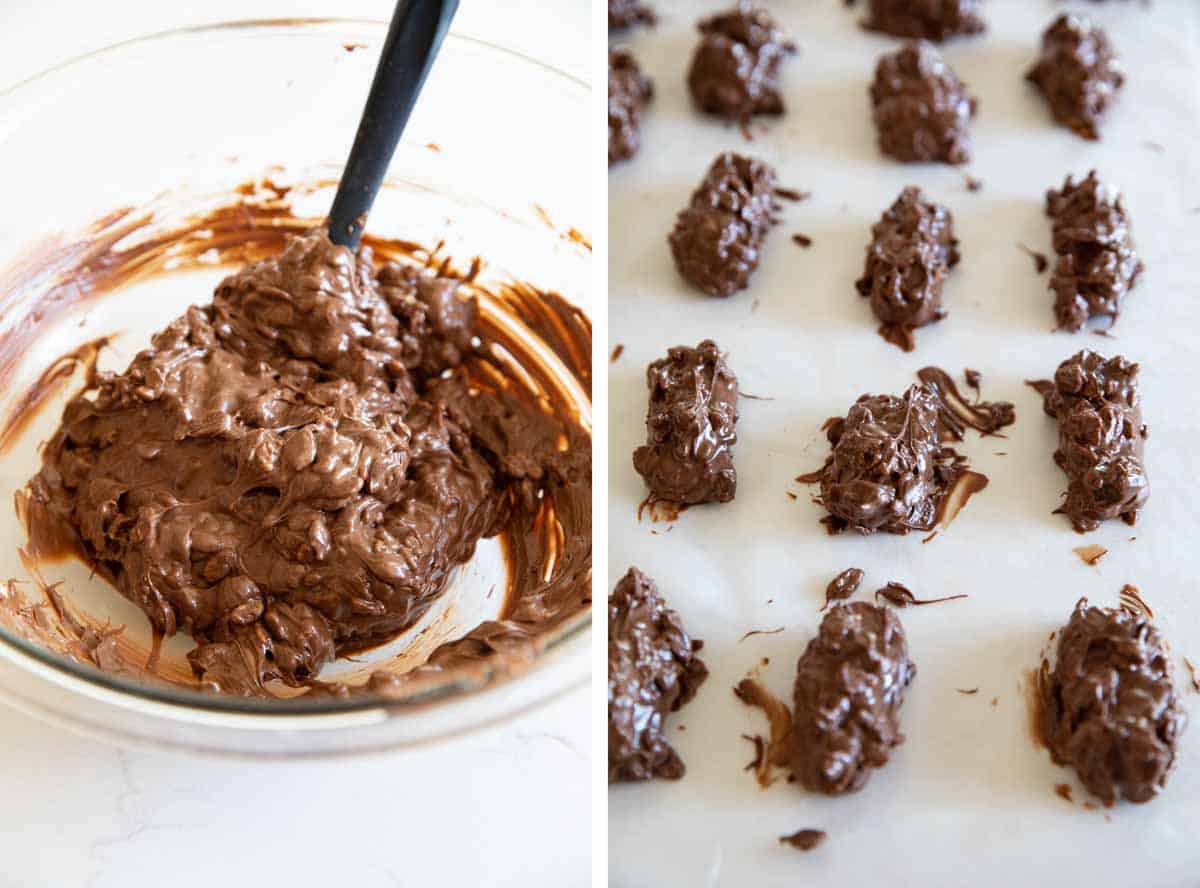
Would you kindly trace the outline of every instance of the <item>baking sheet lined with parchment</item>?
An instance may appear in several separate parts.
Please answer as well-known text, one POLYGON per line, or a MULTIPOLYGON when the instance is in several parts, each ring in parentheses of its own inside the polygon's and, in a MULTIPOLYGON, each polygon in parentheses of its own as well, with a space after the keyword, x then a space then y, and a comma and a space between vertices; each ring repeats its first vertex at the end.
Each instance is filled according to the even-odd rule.
POLYGON ((610 347, 624 346, 610 370, 610 588, 631 564, 651 575, 703 649, 711 674, 694 701, 669 719, 667 733, 688 767, 685 778, 609 788, 610 882, 617 888, 813 884, 974 885, 1187 885, 1199 879, 1200 725, 1193 724, 1180 743, 1178 766, 1162 796, 1148 804, 1092 809, 1072 771, 1054 766, 1032 739, 1025 677, 1081 596, 1111 607, 1124 583, 1137 584, 1171 643, 1177 683, 1194 722, 1200 712, 1182 657, 1200 662, 1200 394, 1200 283, 1200 8, 1188 0, 1094 3, 1005 0, 986 4, 987 34, 943 44, 941 53, 979 100, 973 161, 963 168, 901 165, 878 154, 867 92, 877 58, 902 42, 860 30, 861 4, 848 9, 836 0, 777 0, 764 4, 802 49, 782 66, 786 116, 752 124, 753 138, 693 110, 684 82, 699 19, 730 4, 661 1, 658 26, 613 36, 612 44, 629 46, 655 85, 638 156, 610 171, 610 347), (895 579, 923 598, 967 593, 968 598, 899 612, 918 671, 900 716, 907 740, 859 793, 830 800, 781 781, 764 791, 744 768, 754 751, 740 735, 766 732, 765 720, 734 697, 731 687, 755 668, 773 691, 790 701, 797 659, 818 627, 826 582, 852 564, 867 572, 856 601, 895 579), (925 545, 921 534, 829 537, 818 522, 824 513, 794 477, 818 468, 829 450, 820 426, 866 392, 901 394, 926 364, 981 371, 984 397, 1015 402, 1018 420, 1002 439, 970 435, 960 448, 991 481, 944 532, 925 545), (1082 537, 1056 514, 1066 480, 1052 460, 1058 432, 1025 380, 1051 377, 1058 363, 1083 347, 1140 361, 1151 495, 1137 527, 1113 521, 1082 537), (646 364, 674 346, 708 338, 726 349, 744 395, 740 402, 737 498, 730 504, 693 507, 671 522, 637 521, 645 489, 630 456, 644 438, 646 364), (1044 191, 1093 168, 1122 190, 1145 269, 1111 335, 1053 333, 1052 295, 1020 243, 1052 256, 1044 191), (682 282, 673 267, 665 236, 714 156, 729 148, 775 164, 782 184, 813 196, 785 207, 749 289, 727 300, 709 299, 682 282), (916 332, 917 350, 908 355, 879 338, 869 305, 854 290, 873 222, 909 183, 951 208, 963 258, 943 291, 948 318, 916 332), (1126 68, 1128 82, 1104 123, 1102 142, 1086 142, 1052 122, 1044 101, 1024 79, 1046 26, 1064 9, 1085 14, 1105 28, 1126 68), (829 838, 808 854, 778 843, 778 837, 807 827, 824 829, 829 838), (1094 567, 1085 564, 1073 549, 1094 542, 1109 551, 1094 567), (1055 793, 1060 782, 1073 787, 1073 804, 1055 793), (797 232, 813 239, 807 250, 792 241, 797 232), (970 192, 964 173, 983 183, 970 192))

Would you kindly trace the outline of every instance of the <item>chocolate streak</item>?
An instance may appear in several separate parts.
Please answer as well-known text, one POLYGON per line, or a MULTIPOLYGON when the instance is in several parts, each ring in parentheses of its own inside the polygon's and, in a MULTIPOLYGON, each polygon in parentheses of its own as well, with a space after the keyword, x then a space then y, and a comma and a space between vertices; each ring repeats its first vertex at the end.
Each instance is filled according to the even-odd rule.
MULTIPOLYGON (((188 657, 202 688, 234 694, 265 695, 270 680, 344 697, 353 689, 315 681, 321 667, 336 657, 377 645, 407 628, 427 610, 482 537, 501 534, 511 569, 504 615, 437 649, 426 665, 404 675, 376 672, 367 687, 392 695, 454 668, 485 675, 527 662, 552 630, 586 611, 590 595, 590 434, 562 381, 509 331, 523 324, 561 359, 581 389, 591 388, 579 358, 590 353, 590 323, 559 297, 520 285, 491 294, 438 256, 407 243, 370 238, 357 255, 308 230, 318 221, 292 217, 283 189, 247 190, 242 199, 166 233, 118 248, 115 243, 151 221, 133 218, 124 233, 68 252, 58 283, 43 296, 47 316, 136 279, 183 267, 258 260, 222 282, 211 305, 194 307, 160 333, 123 373, 100 373, 65 410, 61 428, 44 450, 44 466, 18 500, 34 559, 77 553, 143 609, 159 633, 191 632, 198 644, 188 657)), ((0 361, 15 360, 36 329, 18 326, 0 341, 0 361)))
POLYGON ((609 599, 608 628, 608 783, 658 778, 679 779, 686 773, 684 764, 663 734, 665 717, 691 700, 709 673, 696 654, 702 643, 690 639, 677 613, 668 607, 653 581, 636 568, 631 568, 614 589, 609 599))
POLYGON ((1135 250, 1128 217, 1119 194, 1099 181, 1094 169, 1086 178, 1077 184, 1069 175, 1060 190, 1048 190, 1046 198, 1046 214, 1052 219, 1053 247, 1058 257, 1050 281, 1050 288, 1055 294, 1054 312, 1059 329, 1078 332, 1091 317, 1109 317, 1111 327, 1118 317, 1124 297, 1135 285, 1144 267, 1135 250))
POLYGON ((886 765, 893 748, 903 742, 898 718, 906 689, 915 676, 916 666, 910 661, 903 627, 892 610, 865 602, 834 605, 823 619, 817 635, 809 644, 798 663, 794 697, 791 762, 794 776, 808 790, 836 796, 860 789, 867 781, 872 769, 886 765))
POLYGON ((647 421, 647 444, 636 449, 633 455, 634 468, 644 477, 653 499, 685 505, 709 502, 729 502, 735 497, 737 480, 732 451, 737 439, 735 428, 738 417, 738 382, 726 361, 726 355, 709 339, 692 348, 680 346, 670 349, 667 357, 654 362, 647 368, 647 383, 650 393, 647 421))
POLYGON ((1119 517, 1132 525, 1149 496, 1149 485, 1144 466, 1144 443, 1148 433, 1142 417, 1137 378, 1139 366, 1120 356, 1109 359, 1086 349, 1061 363, 1053 379, 1028 383, 1043 396, 1045 412, 1059 421, 1059 444, 1053 458, 1069 479, 1065 501, 1057 511, 1067 515, 1078 533, 1094 530, 1103 521, 1119 517))
POLYGON ((1040 706, 1038 729, 1056 764, 1073 766, 1086 789, 1110 807, 1118 797, 1134 802, 1148 802, 1162 791, 1175 764, 1177 744, 1186 725, 1186 715, 1181 706, 1165 639, 1147 615, 1132 610, 1090 607, 1081 599, 1060 635, 1053 671, 1044 663, 1038 681, 1040 706))

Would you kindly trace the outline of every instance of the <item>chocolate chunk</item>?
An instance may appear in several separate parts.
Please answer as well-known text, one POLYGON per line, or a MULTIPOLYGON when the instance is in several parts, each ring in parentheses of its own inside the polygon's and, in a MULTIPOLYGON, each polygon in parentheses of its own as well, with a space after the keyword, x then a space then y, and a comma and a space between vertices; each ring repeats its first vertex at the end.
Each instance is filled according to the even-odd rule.
POLYGON ((653 581, 636 568, 630 568, 609 597, 608 633, 608 782, 639 781, 655 778, 678 779, 685 774, 685 765, 664 737, 664 718, 690 701, 707 676, 707 668, 695 654, 701 644, 690 639, 676 612, 668 607, 653 581))
POLYGON ((641 71, 632 54, 624 50, 609 50, 608 89, 608 161, 610 166, 616 162, 630 158, 639 148, 642 110, 653 94, 652 83, 641 71))
POLYGON ((911 530, 930 531, 939 521, 942 505, 954 486, 969 473, 961 456, 941 443, 938 402, 925 386, 914 385, 901 397, 886 395, 864 395, 852 406, 845 419, 837 418, 829 422, 826 435, 833 449, 821 470, 798 479, 807 483, 820 483, 819 502, 831 513, 823 521, 833 534, 848 528, 867 535, 879 530, 903 535, 911 530))
POLYGON ((943 437, 947 436, 957 441, 963 440, 966 428, 973 428, 983 436, 996 435, 999 431, 1015 422, 1015 408, 1012 403, 1000 401, 992 402, 983 401, 979 389, 980 373, 967 369, 965 376, 967 383, 976 390, 976 398, 972 403, 965 398, 947 372, 937 366, 928 366, 920 369, 917 374, 918 378, 934 396, 939 405, 939 417, 943 430, 943 437))
POLYGON ((941 319, 946 315, 941 302, 943 284, 948 273, 959 261, 958 242, 953 233, 953 218, 945 206, 927 200, 919 188, 910 186, 905 189, 872 229, 872 243, 868 245, 863 276, 855 283, 859 293, 869 300, 876 317, 881 321, 880 336, 908 352, 914 347, 912 330, 941 319))
POLYGON ((863 25, 866 29, 903 37, 941 42, 952 37, 978 34, 987 30, 982 14, 982 0, 869 0, 867 15, 863 25))
POLYGON ((778 221, 777 182, 775 170, 765 162, 726 151, 714 160, 704 179, 692 195, 688 206, 679 213, 669 241, 676 267, 683 278, 711 296, 727 297, 747 287, 751 276, 760 262, 760 249, 766 235, 778 221))
POLYGON ((1099 123, 1124 82, 1124 73, 1105 32, 1084 17, 1064 13, 1056 19, 1043 35, 1040 58, 1027 75, 1027 79, 1035 84, 1046 100, 1055 119, 1085 139, 1094 140, 1099 139, 1099 123))
POLYGON ((618 30, 641 24, 654 24, 656 20, 656 15, 650 7, 638 0, 608 0, 608 25, 611 30, 618 30))
POLYGON ((977 110, 977 101, 968 95, 964 86, 930 43, 923 41, 907 45, 897 52, 881 57, 870 91, 880 150, 885 154, 904 162, 939 162, 957 165, 967 163, 971 156, 971 138, 967 126, 977 110))
POLYGON ((1044 663, 1039 679, 1040 718, 1038 728, 1055 764, 1073 766, 1085 788, 1109 806, 1120 797, 1136 803, 1150 801, 1164 789, 1176 759, 1176 746, 1186 724, 1186 715, 1181 706, 1165 639, 1148 617, 1125 609, 1089 607, 1086 599, 1081 599, 1059 637, 1053 671, 1044 663))
POLYGON ((825 607, 836 601, 840 601, 850 598, 859 589, 865 573, 859 568, 851 567, 836 576, 827 586, 825 607))
POLYGON ((905 692, 917 669, 909 659, 903 626, 892 610, 864 602, 834 605, 824 618, 817 634, 799 660, 794 695, 791 763, 794 776, 806 789, 834 796, 860 789, 869 778, 870 770, 887 764, 892 748, 903 742, 898 719, 905 692))
POLYGON ((1119 517, 1133 525, 1150 492, 1143 461, 1147 429, 1143 422, 1138 387, 1138 365, 1120 356, 1109 359, 1085 349, 1060 364, 1053 381, 1029 383, 1043 395, 1045 412, 1059 421, 1059 446, 1053 458, 1068 477, 1066 500, 1057 511, 1067 514, 1078 532, 1092 531, 1103 521, 1119 517))
POLYGON ((81 552, 148 616, 156 632, 189 632, 199 644, 187 657, 204 687, 236 694, 264 694, 268 680, 304 686, 334 657, 387 641, 416 621, 443 592, 452 569, 470 559, 480 538, 496 533, 509 494, 497 466, 508 458, 482 445, 471 418, 489 398, 473 399, 461 368, 474 334, 477 303, 456 281, 399 264, 374 269, 370 253, 336 246, 321 231, 290 239, 282 254, 249 265, 222 281, 209 305, 194 306, 158 334, 122 373, 99 373, 91 390, 69 402, 30 490, 40 507, 78 535, 81 552))
POLYGON ((802 851, 810 851, 819 846, 826 838, 826 832, 818 829, 801 829, 793 834, 779 837, 779 843, 788 845, 802 851))
POLYGON ((734 9, 702 20, 698 25, 702 38, 693 58, 687 80, 693 100, 702 111, 745 124, 754 115, 781 115, 785 106, 779 89, 778 74, 783 59, 797 50, 765 10, 754 7, 742 0, 734 9))
POLYGON ((1136 283, 1144 267, 1135 250, 1128 218, 1119 194, 1101 183, 1094 170, 1078 184, 1068 175, 1061 190, 1047 191, 1046 212, 1052 221, 1053 244, 1057 259, 1050 281, 1050 288, 1055 294, 1055 315, 1059 329, 1078 332, 1091 317, 1104 316, 1115 322, 1125 295, 1136 283))
POLYGON ((647 444, 637 448, 632 456, 635 469, 644 477, 653 498, 683 504, 732 501, 737 488, 732 449, 736 441, 738 386, 736 377, 726 362, 726 357, 710 339, 693 348, 680 346, 670 349, 667 357, 651 363, 647 370, 647 384, 650 391, 647 419, 647 444))

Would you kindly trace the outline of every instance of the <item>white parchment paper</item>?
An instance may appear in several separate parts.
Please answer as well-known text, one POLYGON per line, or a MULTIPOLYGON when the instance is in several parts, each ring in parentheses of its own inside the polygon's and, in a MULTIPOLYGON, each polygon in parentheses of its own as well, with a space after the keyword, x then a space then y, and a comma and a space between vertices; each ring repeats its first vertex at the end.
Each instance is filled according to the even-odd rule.
POLYGON ((610 173, 611 341, 625 350, 611 368, 610 587, 631 563, 653 576, 704 648, 711 675, 695 701, 670 720, 670 735, 689 768, 684 780, 610 788, 610 873, 613 886, 938 885, 1200 885, 1200 725, 1191 725, 1167 792, 1151 804, 1087 811, 1079 783, 1031 742, 1023 678, 1080 596, 1111 606, 1126 581, 1140 586, 1171 642, 1186 706, 1200 720, 1182 656, 1200 662, 1200 398, 1196 397, 1200 344, 1200 106, 1200 7, 1191 0, 1065 4, 1038 0, 991 0, 986 36, 949 43, 943 54, 981 101, 970 172, 984 187, 968 193, 961 169, 898 165, 877 153, 867 93, 876 58, 900 41, 863 32, 838 0, 776 0, 767 4, 803 48, 783 69, 788 115, 756 129, 755 141, 693 111, 683 83, 699 17, 728 3, 659 1, 659 27, 622 36, 656 84, 640 155, 610 173), (764 792, 743 769, 752 750, 739 734, 764 731, 761 715, 738 702, 729 689, 757 664, 771 689, 790 698, 796 660, 818 625, 825 583, 851 564, 867 571, 862 597, 892 579, 907 583, 921 598, 968 592, 969 599, 900 612, 918 670, 902 714, 907 741, 858 795, 828 800, 781 782, 764 792), (947 530, 925 546, 920 536, 828 537, 818 522, 823 512, 792 479, 821 465, 828 448, 818 427, 865 392, 902 392, 926 363, 981 370, 985 397, 1014 401, 1019 418, 1006 440, 971 437, 962 448, 992 481, 947 530), (1057 430, 1023 380, 1050 376, 1060 361, 1084 346, 1141 361, 1152 496, 1136 529, 1114 522, 1082 538, 1056 515, 1065 479, 1052 460, 1057 430), (635 512, 645 490, 629 459, 644 437, 645 365, 674 344, 693 344, 708 336, 728 350, 743 391, 775 400, 741 400, 735 503, 690 509, 671 524, 638 523, 635 512), (1147 270, 1110 337, 1053 333, 1052 298, 1018 241, 1051 255, 1044 190, 1093 167, 1123 191, 1147 270), (810 201, 787 207, 749 290, 725 301, 700 296, 676 276, 664 238, 717 151, 748 151, 776 164, 784 185, 814 192, 810 201), (869 305, 854 290, 871 224, 906 184, 917 184, 953 210, 964 259, 945 287, 946 321, 917 332, 917 352, 907 355, 878 338, 869 305), (1052 122, 1041 98, 1023 79, 1045 27, 1063 9, 1085 12, 1105 25, 1128 71, 1128 84, 1105 124, 1103 142, 1088 144, 1052 122), (828 831, 825 845, 807 854, 779 845, 776 838, 806 826, 828 831), (1094 541, 1110 550, 1097 567, 1087 567, 1071 549, 1094 541), (1054 794, 1057 782, 1074 787, 1074 805, 1054 794), (813 238, 809 250, 792 243, 793 232, 813 238), (751 629, 784 631, 740 640, 751 629))

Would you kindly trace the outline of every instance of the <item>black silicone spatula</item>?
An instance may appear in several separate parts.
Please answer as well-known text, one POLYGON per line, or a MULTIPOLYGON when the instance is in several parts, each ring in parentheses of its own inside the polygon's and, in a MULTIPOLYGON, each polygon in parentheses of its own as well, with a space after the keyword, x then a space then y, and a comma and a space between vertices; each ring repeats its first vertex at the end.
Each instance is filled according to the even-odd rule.
POLYGON ((350 155, 330 212, 329 235, 332 243, 357 248, 364 224, 399 140, 458 6, 458 0, 398 0, 350 155))

